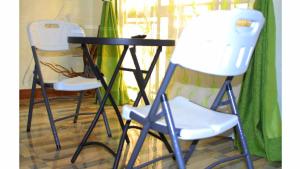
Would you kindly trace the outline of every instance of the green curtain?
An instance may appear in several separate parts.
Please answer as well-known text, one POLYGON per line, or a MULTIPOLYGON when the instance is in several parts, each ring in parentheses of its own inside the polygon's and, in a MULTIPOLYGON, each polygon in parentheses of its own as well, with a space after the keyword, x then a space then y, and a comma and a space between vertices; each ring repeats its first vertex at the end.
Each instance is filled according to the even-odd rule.
MULTIPOLYGON (((121 51, 120 47, 115 45, 100 45, 97 49, 97 64, 99 67, 101 71, 105 75, 107 83, 109 82, 112 76, 114 70, 117 64, 121 51)), ((117 14, 114 9, 116 1, 112 2, 113 1, 103 1, 101 20, 101 21, 98 34, 99 37, 103 37, 118 38, 117 16, 115 15, 117 14)), ((118 75, 112 88, 111 93, 117 104, 120 105, 125 104, 129 102, 129 100, 125 83, 122 79, 122 74, 121 70, 118 74, 118 75)))
POLYGON ((275 48, 276 38, 275 33, 276 33, 274 9, 272 0, 256 0, 254 4, 254 9, 261 11, 265 17, 265 24, 263 28, 247 72, 244 77, 238 104, 239 108, 240 116, 243 126, 244 131, 246 136, 249 148, 251 154, 264 157, 270 161, 281 161, 281 132, 282 128, 281 123, 281 116, 277 99, 277 92, 275 60, 275 48))

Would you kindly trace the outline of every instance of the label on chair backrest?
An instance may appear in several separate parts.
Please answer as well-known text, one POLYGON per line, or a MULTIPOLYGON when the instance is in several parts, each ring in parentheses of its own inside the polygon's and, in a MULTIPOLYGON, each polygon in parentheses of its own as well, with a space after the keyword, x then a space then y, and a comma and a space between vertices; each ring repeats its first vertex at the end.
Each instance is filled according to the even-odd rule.
POLYGON ((51 28, 49 29, 55 28, 59 28, 59 25, 57 24, 47 24, 43 25, 47 28, 51 28))
POLYGON ((246 27, 250 27, 252 23, 250 20, 244 19, 240 19, 238 20, 237 20, 236 24, 237 26, 246 27))

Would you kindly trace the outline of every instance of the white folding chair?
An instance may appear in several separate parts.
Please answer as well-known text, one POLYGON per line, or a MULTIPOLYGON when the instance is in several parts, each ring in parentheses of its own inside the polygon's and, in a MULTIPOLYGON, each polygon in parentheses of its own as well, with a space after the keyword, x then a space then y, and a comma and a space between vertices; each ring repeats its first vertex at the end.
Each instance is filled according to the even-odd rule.
MULTIPOLYGON (((252 169, 253 166, 239 117, 231 82, 234 76, 242 74, 246 72, 251 57, 264 22, 264 17, 260 12, 249 9, 236 9, 232 10, 223 10, 208 12, 190 21, 184 29, 177 43, 172 57, 164 78, 152 105, 138 107, 134 107, 127 105, 123 107, 122 117, 127 120, 122 134, 113 168, 117 168, 120 158, 124 141, 124 137, 129 127, 131 119, 143 125, 143 128, 132 153, 126 168, 129 169, 133 168, 136 159, 145 139, 146 136, 150 129, 169 135, 172 142, 174 153, 168 156, 175 156, 176 161, 180 169, 184 169, 186 164, 194 151, 199 140, 216 136, 234 127, 240 139, 243 150, 242 154, 237 156, 223 159, 208 166, 207 168, 211 168, 221 163, 239 158, 245 158, 248 168, 252 169), (179 96, 171 100, 166 99, 165 91, 172 76, 177 66, 212 75, 227 77, 210 109, 198 105, 183 97, 179 96), (193 140, 184 157, 180 147, 178 139, 183 140, 193 140), (232 111, 232 114, 217 111, 217 107, 223 105, 229 105, 232 111), (226 93, 228 97, 223 97, 226 93)), ((164 156, 139 165, 134 168, 141 168, 164 158, 164 156)))
MULTIPOLYGON (((69 45, 67 40, 69 36, 86 36, 83 30, 80 26, 76 24, 63 21, 51 20, 40 20, 32 23, 28 25, 28 34, 31 47, 33 55, 35 65, 33 73, 33 81, 32 85, 29 109, 28 117, 27 130, 29 132, 31 128, 32 115, 34 104, 44 102, 46 107, 52 131, 57 149, 61 149, 60 143, 55 124, 55 122, 74 117, 74 123, 78 122, 77 121, 78 115, 85 115, 96 114, 94 113, 79 113, 81 102, 85 91, 93 89, 97 91, 96 92, 99 103, 101 98, 99 88, 103 86, 103 81, 100 82, 97 78, 90 78, 81 76, 66 78, 62 80, 58 80, 54 82, 46 82, 44 79, 43 72, 41 69, 40 60, 37 50, 50 52, 57 51, 65 51, 69 50, 74 47, 79 47, 81 46, 69 45), (73 91, 79 92, 78 100, 76 110, 74 114, 72 115, 56 119, 54 119, 52 113, 49 102, 53 98, 48 98, 47 92, 46 88, 51 88, 57 91, 73 91), (41 88, 43 97, 43 101, 35 101, 35 92, 37 83, 41 88)), ((87 60, 83 57, 82 61, 84 69, 83 73, 87 75, 91 75, 93 73, 87 60)), ((103 116, 108 136, 111 136, 111 133, 105 111, 103 112, 103 116)))

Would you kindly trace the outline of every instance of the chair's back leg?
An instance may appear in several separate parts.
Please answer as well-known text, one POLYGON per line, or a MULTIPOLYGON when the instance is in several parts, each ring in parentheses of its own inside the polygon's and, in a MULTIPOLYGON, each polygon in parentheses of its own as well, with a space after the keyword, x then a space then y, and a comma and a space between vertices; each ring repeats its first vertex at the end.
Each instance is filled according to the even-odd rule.
POLYGON ((243 132, 242 126, 239 115, 236 104, 234 94, 232 90, 232 87, 230 83, 227 86, 227 91, 230 102, 231 107, 233 114, 237 115, 238 119, 238 123, 236 127, 235 127, 239 137, 240 137, 241 143, 241 144, 246 161, 247 167, 249 169, 253 169, 253 164, 251 158, 250 153, 248 149, 247 142, 245 136, 243 132))
POLYGON ((29 132, 31 128, 32 114, 35 100, 34 102, 34 100, 36 87, 37 81, 37 74, 35 69, 33 73, 34 74, 33 76, 33 80, 32 84, 31 93, 29 107, 28 117, 27 126, 27 132, 29 132))
POLYGON ((184 158, 185 163, 187 163, 193 153, 196 148, 199 141, 200 140, 193 140, 190 146, 189 147, 188 151, 185 155, 184 158))
POLYGON ((77 121, 79 113, 82 100, 84 93, 84 91, 80 91, 80 95, 79 95, 76 109, 74 118, 73 123, 77 123, 77 121))

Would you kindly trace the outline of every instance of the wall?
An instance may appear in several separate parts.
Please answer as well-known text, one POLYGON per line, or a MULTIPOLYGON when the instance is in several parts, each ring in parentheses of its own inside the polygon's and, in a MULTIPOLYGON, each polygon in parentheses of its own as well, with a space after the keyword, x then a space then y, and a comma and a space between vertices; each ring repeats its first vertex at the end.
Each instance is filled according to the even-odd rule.
MULTIPOLYGON (((20 48, 19 71, 19 89, 27 89, 31 88, 32 80, 32 72, 34 64, 33 62, 32 55, 27 35, 26 27, 30 23, 37 20, 51 19, 64 20, 71 22, 77 23, 85 29, 87 36, 94 36, 97 34, 98 26, 100 22, 100 17, 102 6, 102 0, 52 0, 21 0, 20 3, 20 25, 19 29, 20 35, 20 48)), ((66 62, 66 57, 53 57, 48 60, 49 62, 56 61, 61 65, 72 66, 73 64, 77 64, 77 61, 82 58, 78 57, 74 59, 74 62, 70 63, 66 62)), ((47 74, 45 78, 53 78, 57 76, 54 72, 53 73, 47 74)))
POLYGON ((280 112, 282 112, 282 70, 281 72, 282 68, 282 44, 281 46, 282 38, 282 17, 281 15, 282 11, 281 4, 281 0, 273 0, 274 9, 275 13, 276 25, 276 71, 277 77, 278 101, 280 109, 280 112))

